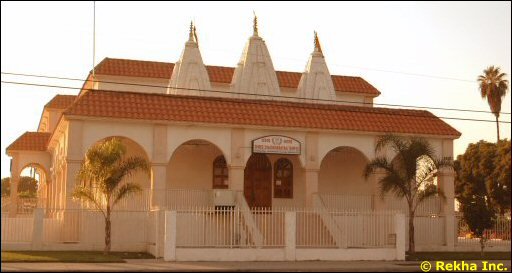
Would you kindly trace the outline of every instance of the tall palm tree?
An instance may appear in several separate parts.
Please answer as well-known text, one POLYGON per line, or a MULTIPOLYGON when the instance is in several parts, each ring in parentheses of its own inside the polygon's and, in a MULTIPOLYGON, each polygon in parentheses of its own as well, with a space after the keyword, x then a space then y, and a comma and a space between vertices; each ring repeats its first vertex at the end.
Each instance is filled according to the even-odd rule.
POLYGON ((109 253, 111 248, 111 213, 114 207, 118 202, 132 193, 139 192, 143 189, 136 183, 123 182, 123 179, 132 175, 136 172, 141 170, 149 174, 149 164, 146 159, 139 157, 125 157, 126 152, 126 148, 118 138, 113 138, 94 146, 87 151, 85 159, 77 175, 77 179, 81 182, 81 186, 76 186, 73 196, 75 199, 90 202, 102 213, 105 219, 105 245, 104 254, 109 253), (97 187, 97 190, 92 189, 91 186, 97 187))
POLYGON ((502 100, 505 96, 508 89, 508 80, 505 80, 506 74, 501 72, 499 67, 491 66, 484 70, 484 74, 479 76, 478 79, 482 99, 483 98, 487 98, 488 103, 492 112, 495 116, 496 120, 497 132, 497 136, 498 142, 500 138, 499 131, 499 122, 498 122, 501 109, 502 100))
POLYGON ((443 193, 434 182, 433 178, 437 176, 437 170, 444 167, 451 166, 451 160, 445 159, 436 159, 434 156, 434 149, 424 138, 410 137, 406 138, 393 135, 387 135, 378 139, 375 150, 377 152, 388 147, 392 149, 396 154, 395 158, 392 162, 383 156, 377 157, 367 164, 364 170, 364 177, 367 179, 378 170, 383 170, 384 174, 378 181, 381 197, 390 192, 397 197, 407 200, 409 221, 409 253, 415 253, 414 232, 414 219, 416 210, 419 204, 431 197, 436 196, 444 197, 443 193))

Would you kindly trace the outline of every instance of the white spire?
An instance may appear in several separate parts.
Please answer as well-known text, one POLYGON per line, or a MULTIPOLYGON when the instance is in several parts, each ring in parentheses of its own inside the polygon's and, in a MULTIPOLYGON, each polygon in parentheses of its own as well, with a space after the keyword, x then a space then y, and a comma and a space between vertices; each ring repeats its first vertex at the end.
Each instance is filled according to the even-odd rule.
POLYGON ((169 94, 196 95, 204 94, 205 95, 211 95, 211 92, 201 91, 202 90, 210 90, 211 86, 208 74, 204 64, 198 47, 196 30, 195 26, 191 21, 189 32, 189 38, 186 44, 179 61, 175 65, 172 73, 167 92, 169 94))
POLYGON ((334 100, 336 96, 331 76, 327 67, 316 31, 314 32, 314 50, 310 57, 300 81, 298 87, 299 96, 303 98, 315 99, 334 100))
MULTIPOLYGON (((277 95, 280 94, 279 84, 268 49, 263 39, 259 37, 258 31, 257 18, 255 15, 253 23, 253 36, 249 38, 233 76, 231 87, 231 92, 242 94, 277 95)), ((235 95, 233 96, 248 98, 258 98, 254 95, 235 95)), ((265 99, 270 97, 259 97, 265 99)))

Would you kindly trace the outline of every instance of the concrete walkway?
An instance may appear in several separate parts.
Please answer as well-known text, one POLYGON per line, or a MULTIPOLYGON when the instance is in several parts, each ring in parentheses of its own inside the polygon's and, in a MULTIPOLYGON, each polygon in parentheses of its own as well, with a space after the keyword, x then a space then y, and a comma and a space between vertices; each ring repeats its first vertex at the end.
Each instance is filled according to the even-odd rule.
MULTIPOLYGON (((378 261, 323 262, 319 261, 297 262, 165 262, 161 259, 155 260, 148 259, 146 260, 127 260, 127 263, 2 263, 1 266, 2 271, 16 272, 17 271, 105 271, 109 272, 118 271, 158 271, 162 272, 205 271, 298 271, 304 272, 311 271, 345 271, 366 272, 370 271, 377 272, 421 272, 420 267, 420 262, 404 262, 398 261, 392 262, 378 261)), ((491 261, 498 263, 504 263, 506 268, 510 270, 510 261, 491 261)), ((480 261, 469 261, 478 263, 480 269, 480 261)))

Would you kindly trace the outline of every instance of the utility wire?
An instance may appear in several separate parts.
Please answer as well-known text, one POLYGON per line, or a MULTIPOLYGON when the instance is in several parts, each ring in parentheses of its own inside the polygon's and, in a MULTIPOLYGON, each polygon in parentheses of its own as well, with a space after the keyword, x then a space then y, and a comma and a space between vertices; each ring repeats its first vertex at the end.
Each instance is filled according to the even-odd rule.
MULTIPOLYGON (((424 106, 404 105, 396 104, 374 103, 357 102, 349 101, 338 100, 320 99, 315 99, 295 97, 291 97, 271 95, 267 95, 251 94, 254 95, 268 97, 292 99, 301 100, 327 102, 358 104, 359 105, 363 104, 372 105, 399 107, 413 108, 424 109, 441 110, 450 111, 471 112, 476 113, 493 113, 490 111, 453 108, 434 107, 424 106)), ((86 80, 75 78, 61 77, 29 74, 19 73, 5 72, 1 72, 1 74, 17 76, 21 76, 43 78, 52 79, 67 80, 84 82, 117 84, 121 85, 136 86, 144 87, 163 88, 169 88, 168 86, 145 84, 130 83, 107 81, 92 80, 86 79, 86 80)), ((238 93, 226 91, 214 90, 210 90, 187 88, 172 87, 173 89, 184 90, 197 91, 216 92, 223 93, 238 94, 238 93)), ((506 115, 510 115, 512 113, 506 112, 500 112, 500 114, 506 115)))
MULTIPOLYGON (((441 117, 433 115, 431 116, 409 114, 387 113, 377 113, 368 107, 360 107, 357 110, 339 109, 341 111, 350 112, 379 114, 386 115, 405 116, 425 118, 458 120, 465 121, 488 122, 497 122, 494 120, 489 120, 454 117, 441 117)), ((1 81, 1 83, 22 85, 43 87, 58 88, 71 89, 89 91, 124 92, 142 94, 148 94, 135 92, 114 90, 94 89, 75 87, 52 85, 19 82, 1 81)), ((287 106, 291 108, 296 108, 298 107, 307 109, 327 107, 339 106, 341 105, 329 105, 321 104, 315 105, 309 104, 304 104, 300 106, 296 105, 287 105, 288 101, 272 101, 275 103, 283 103, 279 106, 287 106)), ((239 101, 240 103, 266 105, 273 105, 269 101, 259 100, 246 101, 239 101)), ((213 92, 233 94, 233 92, 220 91, 214 90, 207 90, 187 88, 179 88, 182 89, 198 91, 213 92)), ((213 98, 209 97, 208 99, 221 101, 221 98, 213 98)), ((510 124, 510 121, 497 121, 500 123, 510 124)), ((242 95, 262 96, 257 94, 239 94, 242 95)), ((326 108, 332 110, 338 110, 333 108, 326 108)), ((150 94, 153 95, 165 95, 163 94, 150 94)), ((382 110, 387 108, 378 108, 382 110)), ((386 109, 390 111, 395 109, 386 109)), ((271 96, 275 98, 279 96, 271 96)), ((290 97, 283 97, 286 98, 290 97)))

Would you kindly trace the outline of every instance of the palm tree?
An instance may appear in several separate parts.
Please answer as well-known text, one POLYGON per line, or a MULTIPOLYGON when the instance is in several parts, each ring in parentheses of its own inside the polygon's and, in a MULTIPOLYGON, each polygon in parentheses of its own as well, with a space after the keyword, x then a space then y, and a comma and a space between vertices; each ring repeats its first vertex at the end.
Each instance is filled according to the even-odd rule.
POLYGON ((94 146, 87 151, 85 159, 77 175, 77 179, 81 182, 81 186, 76 187, 72 198, 89 202, 93 204, 103 215, 105 219, 105 245, 104 254, 109 254, 111 247, 111 213, 115 205, 129 194, 142 191, 141 187, 135 183, 123 183, 123 179, 132 175, 137 171, 141 170, 149 174, 149 164, 146 159, 139 157, 125 157, 126 152, 126 148, 118 138, 113 138, 104 142, 94 146), (97 191, 92 189, 91 186, 97 187, 97 191))
POLYGON ((416 210, 418 205, 429 198, 437 195, 444 198, 444 194, 436 185, 433 178, 437 176, 437 170, 443 167, 451 166, 451 160, 445 159, 435 159, 434 154, 434 150, 430 144, 423 138, 413 137, 406 138, 393 135, 387 135, 378 139, 375 150, 377 152, 389 146, 396 154, 395 160, 390 161, 384 156, 377 157, 367 164, 364 171, 364 176, 366 180, 373 174, 379 170, 383 170, 384 174, 378 181, 381 197, 390 192, 397 197, 407 200, 409 220, 409 253, 415 253, 414 232, 414 219, 416 210))
POLYGON ((483 98, 487 98, 488 103, 492 112, 495 116, 496 120, 497 132, 497 136, 498 142, 500 138, 499 131, 499 123, 498 121, 501 109, 502 100, 505 96, 508 89, 508 80, 505 80, 506 74, 501 72, 499 67, 491 66, 484 70, 484 74, 479 76, 478 79, 482 99, 483 98))

